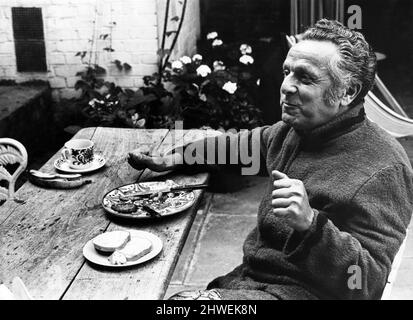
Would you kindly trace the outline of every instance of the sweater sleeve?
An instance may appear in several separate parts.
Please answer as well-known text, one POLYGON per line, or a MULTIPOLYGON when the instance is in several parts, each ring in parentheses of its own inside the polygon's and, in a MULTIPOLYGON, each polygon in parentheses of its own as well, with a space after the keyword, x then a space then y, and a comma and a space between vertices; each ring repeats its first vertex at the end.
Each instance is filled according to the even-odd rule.
POLYGON ((284 248, 288 260, 304 270, 308 277, 307 281, 317 287, 321 287, 338 299, 380 299, 390 271, 392 262, 405 236, 413 207, 413 196, 412 173, 410 168, 404 165, 397 165, 396 167, 386 168, 377 173, 367 181, 356 191, 349 204, 342 204, 328 211, 314 209, 315 215, 313 222, 309 230, 304 234, 293 231, 284 248), (337 226, 328 216, 341 217, 337 226))
POLYGON ((242 130, 238 133, 227 133, 194 141, 189 143, 182 147, 173 151, 181 153, 183 161, 180 166, 185 170, 212 171, 227 170, 245 175, 266 175, 266 157, 268 148, 270 127, 266 126, 248 130, 242 130))

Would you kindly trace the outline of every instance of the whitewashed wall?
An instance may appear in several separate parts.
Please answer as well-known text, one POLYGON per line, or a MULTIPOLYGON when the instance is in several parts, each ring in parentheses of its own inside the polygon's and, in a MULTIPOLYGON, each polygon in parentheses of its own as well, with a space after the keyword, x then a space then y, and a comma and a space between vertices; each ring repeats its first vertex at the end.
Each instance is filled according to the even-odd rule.
MULTIPOLYGON (((160 45, 163 28, 165 0, 9 0, 0 0, 0 79, 9 79, 18 82, 36 79, 47 80, 55 90, 53 94, 56 99, 76 96, 74 85, 79 78, 74 75, 84 67, 79 57, 74 55, 80 51, 89 51, 83 61, 92 61, 106 68, 108 72, 107 79, 125 88, 136 88, 142 85, 142 77, 156 71, 158 59, 157 52, 160 45), (11 7, 42 7, 43 23, 48 71, 44 73, 37 73, 17 72, 13 37, 11 7), (130 72, 119 71, 111 61, 116 59, 132 65, 130 72), (109 37, 105 40, 99 39, 99 35, 112 33, 112 47, 115 51, 110 53, 102 49, 110 45, 109 37)), ((199 0, 189 0, 181 34, 174 53, 175 57, 186 54, 191 55, 196 51, 196 41, 200 34, 199 13, 199 0)), ((180 13, 182 5, 176 0, 172 0, 170 17, 180 13)), ((174 23, 170 22, 169 30, 174 30, 174 23)))

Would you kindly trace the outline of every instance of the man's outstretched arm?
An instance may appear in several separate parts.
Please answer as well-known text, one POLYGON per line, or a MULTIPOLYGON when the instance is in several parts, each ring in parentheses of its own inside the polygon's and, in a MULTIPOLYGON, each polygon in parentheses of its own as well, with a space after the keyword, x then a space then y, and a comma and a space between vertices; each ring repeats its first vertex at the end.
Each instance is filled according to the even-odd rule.
POLYGON ((269 127, 260 127, 249 131, 245 130, 238 133, 228 133, 191 142, 183 146, 174 148, 170 153, 163 155, 154 155, 150 154, 148 149, 138 149, 134 150, 128 154, 128 163, 137 170, 148 169, 159 172, 175 170, 181 168, 189 168, 209 171, 212 170, 225 170, 236 171, 244 175, 266 174, 266 159, 269 127))

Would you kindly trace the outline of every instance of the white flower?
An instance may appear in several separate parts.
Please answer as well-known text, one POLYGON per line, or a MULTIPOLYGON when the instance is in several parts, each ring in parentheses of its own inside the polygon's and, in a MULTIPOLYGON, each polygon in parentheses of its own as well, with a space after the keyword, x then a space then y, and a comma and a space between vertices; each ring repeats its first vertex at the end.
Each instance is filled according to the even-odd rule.
POLYGON ((257 79, 256 83, 258 87, 259 85, 260 87, 260 79, 257 79))
POLYGON ((229 81, 227 82, 226 82, 222 88, 224 90, 231 94, 233 94, 237 89, 237 84, 233 82, 229 81))
POLYGON ((204 102, 208 101, 207 100, 207 98, 205 94, 200 94, 199 97, 200 100, 204 102))
POLYGON ((214 71, 216 71, 225 70, 225 67, 223 62, 221 61, 214 61, 213 65, 214 71))
POLYGON ((239 60, 242 63, 246 65, 251 64, 255 63, 254 62, 254 60, 252 56, 246 55, 242 55, 239 60))
POLYGON ((88 104, 91 106, 94 106, 95 104, 98 100, 96 98, 92 98, 94 99, 90 100, 88 104))
POLYGON ((202 61, 203 57, 199 54, 195 54, 194 56, 193 54, 192 60, 195 61, 202 61))
POLYGON ((211 32, 207 34, 207 39, 210 40, 214 39, 218 37, 218 33, 216 32, 211 32))
POLYGON ((203 65, 199 66, 196 70, 197 74, 203 77, 206 77, 210 72, 211 74, 211 69, 206 65, 203 65))
POLYGON ((247 44, 243 44, 240 46, 240 50, 243 55, 247 54, 251 54, 252 53, 252 49, 251 46, 250 46, 247 44))
POLYGON ((136 124, 139 118, 139 114, 137 113, 135 113, 135 114, 131 116, 131 121, 132 119, 133 124, 136 124))
POLYGON ((217 46, 221 46, 223 43, 224 42, 220 39, 216 39, 212 42, 212 46, 214 47, 217 46))
POLYGON ((175 61, 173 61, 171 67, 172 65, 172 69, 182 69, 183 67, 183 63, 181 61, 177 60, 175 61))
POLYGON ((184 56, 180 58, 180 61, 184 64, 188 64, 192 62, 191 58, 187 56, 184 56))

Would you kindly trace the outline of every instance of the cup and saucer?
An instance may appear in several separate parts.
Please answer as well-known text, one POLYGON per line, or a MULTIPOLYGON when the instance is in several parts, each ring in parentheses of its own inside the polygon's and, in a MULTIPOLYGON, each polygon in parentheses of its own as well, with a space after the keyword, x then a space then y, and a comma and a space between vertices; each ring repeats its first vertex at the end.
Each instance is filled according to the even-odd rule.
POLYGON ((105 158, 101 155, 94 153, 94 145, 93 141, 86 139, 73 139, 65 143, 64 148, 62 151, 62 157, 54 162, 54 167, 58 170, 63 172, 72 173, 85 173, 94 171, 99 169, 103 167, 106 162, 105 158))

